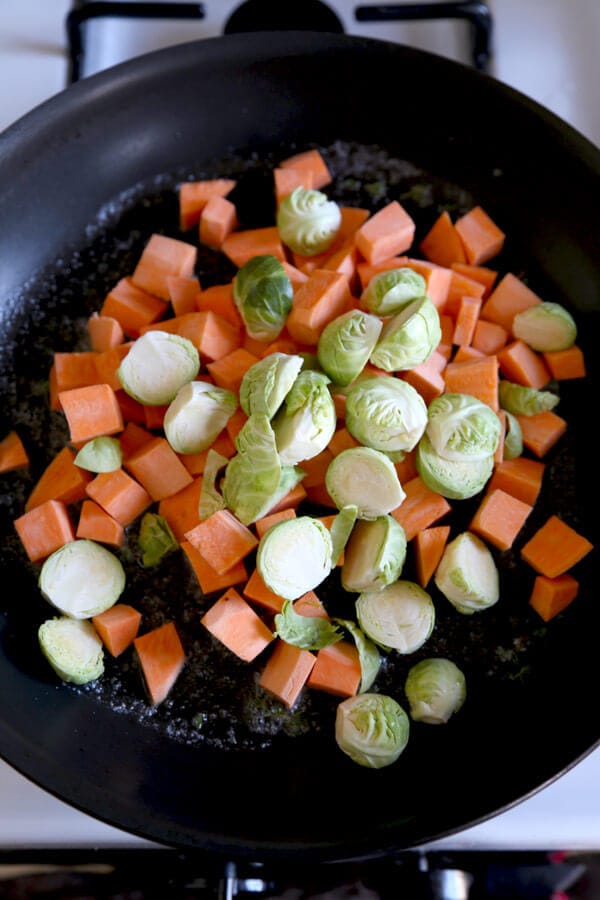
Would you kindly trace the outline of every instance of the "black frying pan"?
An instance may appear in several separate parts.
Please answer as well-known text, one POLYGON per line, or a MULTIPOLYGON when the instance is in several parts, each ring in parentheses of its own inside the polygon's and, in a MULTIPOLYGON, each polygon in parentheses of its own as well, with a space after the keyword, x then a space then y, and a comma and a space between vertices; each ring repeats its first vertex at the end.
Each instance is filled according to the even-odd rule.
MULTIPOLYGON (((598 540, 597 452, 592 434, 598 397, 600 153, 582 136, 526 98, 475 71, 422 52, 386 43, 313 33, 269 34, 208 40, 147 55, 77 84, 28 115, 0 137, 0 247, 2 434, 16 426, 32 455, 31 474, 2 476, 2 599, 0 603, 0 752, 5 760, 44 789, 110 824, 165 844, 254 859, 351 860, 410 848, 484 820, 542 788, 592 750, 600 739, 600 717, 596 701, 598 613, 595 552, 577 566, 582 590, 571 608, 546 628, 526 604, 533 576, 518 560, 518 548, 550 512, 557 512, 594 543, 598 540), (156 229, 177 236, 176 186, 180 178, 235 173, 242 220, 249 227, 271 223, 272 209, 265 199, 271 165, 294 150, 320 146, 336 176, 330 193, 344 202, 376 207, 401 197, 423 234, 443 206, 458 211, 480 202, 509 235, 499 267, 523 275, 539 294, 570 306, 578 321, 589 373, 585 381, 562 384, 560 412, 569 420, 569 432, 549 457, 543 497, 513 551, 498 557, 504 591, 497 607, 472 617, 456 617, 436 594, 438 626, 420 655, 443 653, 463 665, 469 684, 468 702, 447 727, 414 726, 409 746, 397 764, 379 771, 361 769, 342 756, 333 739, 334 698, 310 698, 292 718, 267 703, 256 712, 256 690, 250 672, 212 645, 197 622, 206 602, 178 555, 156 574, 138 569, 134 533, 128 546, 128 600, 142 604, 146 629, 176 614, 190 659, 169 700, 154 712, 147 705, 134 664, 109 666, 99 685, 78 689, 56 682, 35 645, 37 625, 52 613, 38 595, 35 567, 28 565, 11 526, 30 488, 65 436, 61 416, 47 412, 46 380, 53 350, 84 349, 84 319, 121 274, 129 272, 148 236, 156 229)), ((402 676, 417 657, 387 662, 376 686, 403 701, 402 676)), ((203 252, 198 271, 204 286, 232 275, 221 260, 203 252)), ((342 602, 334 581, 322 594, 334 610, 342 602)), ((473 508, 465 503, 455 521, 466 523, 473 508)))

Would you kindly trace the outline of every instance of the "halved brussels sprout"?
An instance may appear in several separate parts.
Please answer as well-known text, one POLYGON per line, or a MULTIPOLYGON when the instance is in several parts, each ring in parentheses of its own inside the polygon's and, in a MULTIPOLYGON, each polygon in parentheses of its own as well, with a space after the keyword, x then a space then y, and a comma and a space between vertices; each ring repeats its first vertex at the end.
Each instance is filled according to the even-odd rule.
POLYGON ((233 279, 233 294, 235 304, 241 316, 249 336, 257 340, 267 342, 275 340, 281 332, 292 306, 293 290, 290 280, 283 266, 277 257, 267 254, 253 257, 240 268, 233 279))
POLYGON ((372 276, 361 297, 361 307, 379 316, 387 316, 396 314, 413 301, 426 295, 426 283, 424 278, 418 273, 407 267, 400 267, 380 272, 372 276))
POLYGON ((336 429, 337 417, 334 402, 328 387, 329 378, 322 373, 312 370, 302 370, 287 395, 281 408, 273 420, 273 426, 277 447, 283 465, 291 465, 314 458, 326 448, 336 429))
POLYGON ((353 381, 362 371, 374 349, 382 329, 382 321, 377 317, 361 311, 353 309, 339 316, 327 325, 321 333, 318 343, 318 360, 323 370, 335 384, 346 385, 353 381))
POLYGON ((427 408, 423 399, 417 390, 400 378, 389 376, 360 378, 346 393, 346 427, 355 438, 364 445, 383 452, 409 451, 414 448, 424 432, 427 425, 427 408))
POLYGON ((413 301, 385 323, 378 342, 370 358, 370 362, 375 366, 387 372, 395 372, 411 369, 425 362, 438 345, 442 336, 438 310, 429 297, 425 296, 413 301))
POLYGON ((502 409, 515 415, 533 415, 537 413, 554 409, 559 404, 559 396, 550 391, 541 390, 511 382, 505 379, 500 379, 498 388, 499 404, 502 409))
POLYGON ((98 678, 104 673, 104 656, 103 643, 91 622, 79 620, 64 616, 45 621, 38 629, 38 640, 42 652, 58 676, 64 681, 79 685, 85 684, 98 678))
POLYGON ((357 519, 358 511, 357 507, 353 505, 342 508, 334 518, 330 527, 330 533, 332 541, 332 565, 335 566, 345 548, 357 519))
POLYGON ((335 724, 335 737, 339 748, 355 762, 364 767, 379 769, 394 763, 399 757, 408 743, 410 732, 410 719, 397 701, 386 695, 374 693, 362 693, 342 701, 337 708, 335 724))
POLYGON ((356 609, 358 624, 368 637, 384 649, 397 651, 402 654, 409 654, 420 648, 430 636, 435 624, 435 609, 431 596, 417 584, 406 580, 398 580, 377 591, 362 592, 356 600, 356 609))
POLYGON ((429 658, 420 661, 409 670, 405 684, 405 691, 409 704, 410 715, 413 720, 430 724, 440 724, 447 723, 451 716, 461 708, 466 698, 466 682, 463 672, 450 660, 443 658, 429 658))
POLYGON ((444 393, 429 403, 426 433, 436 454, 448 460, 471 461, 487 457, 496 452, 501 431, 500 421, 495 412, 486 404, 472 395, 460 393, 444 393))
POLYGON ((406 559, 407 547, 406 535, 401 525, 389 514, 372 520, 361 520, 356 523, 346 547, 341 574, 342 585, 345 590, 358 593, 368 591, 376 591, 397 580, 400 576, 406 559))
POLYGON ((138 540, 142 554, 142 566, 151 567, 158 565, 164 557, 178 549, 179 545, 166 519, 157 513, 147 512, 142 516, 138 540))
POLYGON ((287 643, 305 650, 317 650, 336 643, 342 639, 343 635, 338 626, 329 619, 319 616, 307 616, 296 613, 292 600, 285 600, 280 613, 276 614, 274 619, 275 635, 287 643))
POLYGON ((164 427, 165 435, 170 445, 177 453, 188 454, 200 453, 212 445, 238 407, 237 396, 231 391, 203 381, 191 381, 179 389, 176 396, 167 408, 164 418, 164 427))
POLYGON ((440 494, 448 499, 461 500, 474 496, 482 490, 492 474, 494 463, 494 455, 490 453, 487 457, 473 459, 466 457, 461 460, 444 458, 435 451, 427 434, 424 434, 418 445, 415 458, 416 468, 422 480, 430 490, 440 494))
POLYGON ((490 607, 499 601, 499 574, 492 553, 484 542, 476 535, 468 531, 460 534, 447 545, 434 575, 435 584, 441 592, 461 614, 470 614, 490 607))
POLYGON ((199 352, 191 341, 177 335, 157 330, 150 330, 135 340, 132 346, 120 364, 117 374, 123 388, 127 393, 144 405, 153 406, 167 405, 173 400, 181 387, 194 379, 198 373, 200 366, 199 352))
POLYGON ((269 528, 260 540, 257 552, 257 568, 265 584, 274 592, 285 599, 294 600, 318 586, 330 574, 332 567, 332 543, 329 530, 320 520, 309 516, 301 516, 279 522, 269 528))
POLYGON ((520 424, 516 417, 511 413, 505 410, 506 422, 506 426, 504 439, 503 458, 507 460, 516 458, 522 455, 524 445, 522 431, 520 424))
POLYGON ((327 195, 318 190, 297 187, 281 201, 277 210, 276 223, 282 242, 294 252, 304 256, 312 256, 325 251, 332 243, 339 229, 341 222, 341 212, 337 203, 328 199, 327 195))
POLYGON ((381 656, 377 647, 352 620, 341 619, 337 618, 333 620, 339 624, 351 634, 358 652, 361 671, 361 678, 359 686, 359 693, 363 693, 369 690, 373 684, 378 674, 381 664, 381 656))
POLYGON ((43 563, 39 578, 39 587, 45 599, 64 614, 75 619, 86 619, 98 614, 114 605, 125 586, 125 572, 121 563, 116 555, 98 543, 85 539, 77 539, 64 545, 49 556, 43 563))
POLYGON ((351 447, 341 452, 331 461, 326 472, 325 481, 327 490, 338 509, 348 506, 357 506, 358 518, 373 519, 386 514, 397 508, 406 496, 400 483, 397 472, 392 462, 382 452, 366 447, 351 447))
POLYGON ((248 525, 262 516, 265 509, 274 505, 274 498, 280 482, 282 467, 270 421, 266 415, 254 414, 247 419, 236 438, 237 454, 228 462, 222 484, 222 494, 226 505, 243 524, 248 525))
POLYGON ((122 461, 122 453, 120 441, 115 437, 101 436, 90 440, 79 450, 74 459, 75 466, 97 473, 115 471, 121 467, 122 461))
POLYGON ((295 381, 303 365, 303 358, 299 355, 291 355, 279 352, 274 352, 255 363, 245 373, 240 386, 240 404, 244 412, 249 416, 255 413, 264 414, 270 419, 275 415, 295 381))
POLYGON ((544 301, 520 312, 514 316, 511 328, 514 337, 523 341, 534 350, 540 352, 552 352, 567 349, 573 345, 577 336, 577 326, 571 314, 560 304, 544 301))

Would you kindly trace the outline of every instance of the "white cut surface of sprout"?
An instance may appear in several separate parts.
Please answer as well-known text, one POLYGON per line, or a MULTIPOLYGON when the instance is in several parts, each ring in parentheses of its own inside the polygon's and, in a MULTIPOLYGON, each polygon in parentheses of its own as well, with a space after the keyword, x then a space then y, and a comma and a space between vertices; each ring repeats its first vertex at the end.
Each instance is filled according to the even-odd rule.
POLYGON ((90 622, 66 617, 57 617, 44 622, 38 629, 38 639, 42 652, 58 676, 64 681, 80 685, 93 681, 104 673, 104 654, 102 641, 90 622))
POLYGON ((48 557, 43 563, 39 578, 39 587, 45 599, 64 614, 76 619, 86 619, 98 614, 114 605, 125 586, 125 572, 118 557, 99 543, 86 539, 77 539, 64 545, 48 557))
POLYGON ((197 348, 187 339, 158 329, 149 331, 136 339, 118 369, 118 376, 124 390, 131 396, 144 405, 157 406, 170 404, 181 387, 195 378, 200 368, 200 358, 197 348))

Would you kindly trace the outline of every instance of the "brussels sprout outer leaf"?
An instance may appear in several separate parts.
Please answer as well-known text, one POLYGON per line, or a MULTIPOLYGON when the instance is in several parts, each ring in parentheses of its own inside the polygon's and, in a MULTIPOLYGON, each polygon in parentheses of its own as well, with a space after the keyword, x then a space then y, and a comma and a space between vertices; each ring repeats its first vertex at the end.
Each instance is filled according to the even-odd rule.
POLYGON ((121 467, 122 459, 122 450, 118 438, 100 436, 89 441, 79 450, 74 459, 74 463, 81 468, 97 473, 115 471, 121 467))
POLYGON ((376 344, 382 329, 382 323, 379 318, 359 310, 350 310, 330 322, 321 333, 318 343, 318 360, 323 370, 335 384, 345 386, 354 380, 363 370, 376 344))
POLYGON ((285 600, 282 606, 281 612, 275 615, 275 635, 288 643, 305 650, 317 650, 335 643, 342 639, 343 635, 339 628, 329 620, 321 617, 305 616, 299 614, 294 610, 293 601, 285 600))
POLYGON ((271 505, 280 483, 281 473, 281 462, 275 443, 275 436, 267 415, 255 414, 249 417, 238 434, 236 441, 238 452, 228 463, 222 485, 223 497, 227 506, 243 524, 248 525, 261 516, 266 505, 271 505))
POLYGON ((429 297, 425 296, 412 302, 384 324, 378 343, 370 357, 371 364, 388 372, 396 372, 414 368, 427 360, 440 341, 442 336, 438 310, 429 297))
POLYGON ((179 545, 166 519, 157 513, 147 512, 142 516, 138 540, 142 555, 142 566, 151 567, 158 565, 164 557, 177 549, 179 545))
POLYGON ((358 652, 361 671, 361 679, 359 687, 359 693, 363 693, 369 690, 376 678, 381 665, 381 657, 377 647, 352 620, 336 618, 333 620, 348 631, 354 640, 358 652))
POLYGON ((330 530, 332 542, 332 565, 335 566, 343 551, 349 538, 357 518, 358 512, 357 506, 353 505, 344 507, 334 518, 330 530))
POLYGON ((553 410, 559 404, 559 397, 551 391, 541 390, 500 379, 498 390, 500 408, 514 415, 533 415, 541 412, 553 410))
POLYGON ((228 465, 229 459, 211 448, 208 451, 203 474, 198 506, 198 517, 202 521, 210 517, 215 512, 226 507, 226 503, 222 495, 217 488, 217 480, 220 471, 228 465))

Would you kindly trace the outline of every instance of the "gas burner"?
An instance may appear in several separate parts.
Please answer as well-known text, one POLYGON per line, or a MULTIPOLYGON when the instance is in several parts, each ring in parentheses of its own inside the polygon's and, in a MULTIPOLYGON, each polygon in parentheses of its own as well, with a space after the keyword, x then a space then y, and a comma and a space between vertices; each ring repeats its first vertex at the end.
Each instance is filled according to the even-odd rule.
POLYGON ((354 4, 353 0, 288 0, 284 3, 279 0, 211 0, 202 3, 184 2, 143 2, 139 0, 75 0, 66 22, 69 60, 69 81, 73 82, 104 67, 158 47, 197 38, 244 32, 294 30, 342 33, 389 40, 416 46, 446 55, 485 71, 491 58, 492 17, 487 3, 474 0, 444 2, 429 0, 414 3, 354 4), (87 28, 94 22, 104 27, 103 37, 90 39, 87 28), (151 33, 147 27, 153 22, 157 23, 151 33), (120 22, 118 33, 113 27, 120 22))

